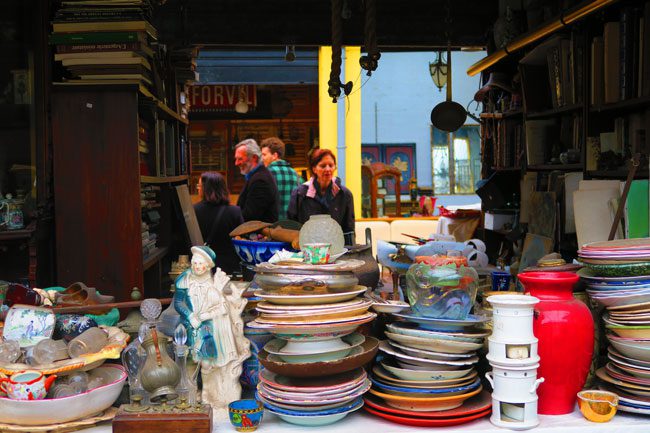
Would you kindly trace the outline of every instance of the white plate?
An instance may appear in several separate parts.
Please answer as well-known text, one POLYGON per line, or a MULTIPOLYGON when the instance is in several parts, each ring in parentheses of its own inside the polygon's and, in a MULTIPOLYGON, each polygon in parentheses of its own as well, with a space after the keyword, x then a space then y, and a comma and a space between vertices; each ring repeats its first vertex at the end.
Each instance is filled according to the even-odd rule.
POLYGON ((462 354, 456 354, 440 352, 434 352, 410 347, 398 344, 394 341, 390 340, 389 343, 392 346, 402 351, 407 354, 415 357, 419 357, 427 359, 450 360, 455 360, 463 358, 467 358, 477 355, 473 352, 462 354))
POLYGON ((383 367, 388 371, 401 379, 411 381, 429 381, 455 379, 462 378, 471 372, 474 368, 460 369, 441 369, 438 367, 433 367, 436 369, 424 370, 420 370, 391 366, 384 362, 380 362, 381 366, 383 367))
POLYGON ((435 360, 416 357, 411 356, 391 347, 387 341, 382 341, 379 346, 379 350, 383 351, 383 352, 394 356, 399 360, 412 364, 421 366, 425 366, 431 369, 436 369, 437 366, 445 365, 450 366, 459 367, 472 365, 478 362, 478 357, 474 356, 466 359, 445 361, 441 360, 435 360))
POLYGON ((306 305, 329 304, 347 301, 354 298, 358 295, 365 292, 368 288, 364 287, 352 291, 339 293, 316 295, 277 295, 266 292, 262 290, 255 291, 254 295, 275 304, 288 305, 306 305))
POLYGON ((472 343, 459 341, 447 340, 432 338, 425 338, 385 332, 385 335, 390 339, 404 345, 418 349, 433 351, 437 352, 456 353, 462 354, 478 350, 483 347, 483 343, 472 343))

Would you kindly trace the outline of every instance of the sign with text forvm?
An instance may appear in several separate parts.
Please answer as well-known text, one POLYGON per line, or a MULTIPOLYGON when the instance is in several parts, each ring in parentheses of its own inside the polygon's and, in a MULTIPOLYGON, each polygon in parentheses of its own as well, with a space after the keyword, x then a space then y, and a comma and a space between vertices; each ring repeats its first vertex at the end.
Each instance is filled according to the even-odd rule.
POLYGON ((250 109, 254 109, 257 105, 256 85, 196 85, 190 87, 190 111, 235 111, 235 106, 240 99, 247 103, 250 109))

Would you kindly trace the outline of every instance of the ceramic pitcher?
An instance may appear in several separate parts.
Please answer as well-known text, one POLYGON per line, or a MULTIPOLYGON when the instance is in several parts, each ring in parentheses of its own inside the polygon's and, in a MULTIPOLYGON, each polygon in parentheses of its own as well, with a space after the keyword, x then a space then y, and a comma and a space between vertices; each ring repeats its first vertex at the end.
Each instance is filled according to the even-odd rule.
POLYGON ((10 399, 19 400, 39 400, 45 398, 46 395, 57 376, 51 375, 47 377, 42 373, 35 370, 25 370, 14 374, 7 378, 6 377, 0 378, 0 390, 6 393, 10 399))

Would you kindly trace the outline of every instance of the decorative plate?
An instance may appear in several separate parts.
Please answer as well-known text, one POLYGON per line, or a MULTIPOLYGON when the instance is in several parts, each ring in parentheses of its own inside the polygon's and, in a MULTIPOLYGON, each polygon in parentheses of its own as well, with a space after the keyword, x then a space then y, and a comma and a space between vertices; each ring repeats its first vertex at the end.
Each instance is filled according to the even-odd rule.
POLYGON ((485 390, 479 394, 467 400, 462 406, 454 409, 443 411, 419 412, 395 408, 385 403, 376 397, 367 394, 364 398, 366 405, 376 410, 396 415, 420 418, 449 418, 462 417, 484 412, 489 410, 492 405, 491 393, 485 390))
POLYGON ((279 389, 290 390, 298 392, 317 392, 343 388, 349 385, 357 385, 365 380, 367 375, 364 369, 357 369, 347 372, 335 375, 325 377, 309 378, 293 378, 276 374, 264 368, 260 374, 260 379, 271 386, 279 389))
POLYGON ((399 396, 381 392, 373 388, 370 389, 369 392, 381 398, 389 405, 397 408, 402 409, 420 412, 431 411, 443 411, 456 408, 462 405, 464 401, 478 394, 483 390, 480 385, 478 388, 468 393, 454 396, 434 397, 413 397, 399 396))
POLYGON ((610 284, 617 282, 624 284, 626 284, 629 282, 640 284, 642 284, 650 282, 650 275, 645 275, 629 276, 625 275, 623 276, 609 277, 601 276, 597 275, 594 271, 588 268, 581 268, 577 273, 580 277, 585 279, 606 282, 610 284))
POLYGON ((363 406, 363 401, 360 404, 344 412, 327 415, 309 416, 309 413, 304 413, 300 416, 283 414, 267 408, 268 411, 276 415, 284 421, 292 424, 311 427, 328 425, 336 422, 344 418, 349 413, 358 410, 363 406))
POLYGON ((483 347, 483 343, 473 343, 433 338, 426 338, 385 332, 385 335, 390 339, 397 342, 417 349, 430 350, 438 352, 457 353, 461 353, 461 354, 475 351, 483 347))
POLYGON ((427 380, 406 380, 398 378, 384 368, 381 364, 376 364, 372 370, 373 374, 384 382, 389 384, 393 384, 399 386, 404 386, 422 388, 441 386, 453 385, 473 380, 477 376, 477 372, 471 368, 470 372, 467 375, 451 379, 427 380))
POLYGON ((440 360, 455 360, 463 358, 467 358, 475 356, 475 352, 464 353, 460 354, 454 353, 437 352, 433 352, 416 348, 410 347, 396 343, 395 341, 389 340, 389 344, 397 349, 401 350, 403 352, 408 355, 427 359, 440 360))
POLYGON ((4 339, 17 340, 21 348, 32 346, 44 339, 50 338, 54 332, 56 320, 55 315, 50 308, 39 307, 17 304, 10 308, 5 319, 3 334, 4 339))
POLYGON ((436 370, 416 370, 392 366, 382 361, 380 364, 388 371, 401 379, 413 381, 426 381, 455 379, 463 377, 469 374, 474 369, 472 368, 458 369, 447 365, 447 369, 436 367, 433 368, 440 368, 436 370))
POLYGON ((383 341, 380 345, 379 349, 384 352, 394 356, 398 359, 408 363, 427 367, 432 370, 439 366, 448 366, 459 367, 472 365, 478 362, 478 357, 474 356, 469 358, 456 360, 438 360, 416 357, 405 354, 398 350, 391 347, 387 341, 383 341))
POLYGON ((434 388, 424 389, 389 385, 382 382, 375 378, 371 377, 370 380, 375 388, 392 395, 398 395, 415 398, 422 397, 451 396, 457 395, 469 392, 480 386, 480 379, 478 378, 474 379, 470 384, 463 386, 458 386, 454 385, 441 388, 434 388))
POLYGON ((437 319, 415 316, 408 311, 405 313, 392 313, 396 317, 402 319, 408 322, 418 323, 421 327, 428 330, 441 331, 463 331, 465 328, 477 325, 488 321, 488 317, 473 315, 470 314, 465 320, 437 319))
POLYGON ((347 292, 327 294, 317 295, 280 295, 260 290, 254 292, 255 295, 265 300, 275 304, 288 305, 312 305, 328 303, 331 304, 351 300, 368 289, 364 286, 357 286, 355 289, 347 292))
POLYGON ((280 270, 287 271, 295 270, 318 271, 353 271, 365 265, 364 261, 356 259, 347 259, 325 264, 309 264, 307 263, 290 261, 274 263, 260 263, 255 269, 256 272, 272 272, 280 270))
POLYGON ((623 264, 599 264, 585 263, 585 266, 592 270, 597 275, 611 277, 620 277, 625 276, 629 277, 638 276, 644 276, 650 274, 650 262, 641 262, 643 263, 623 264))

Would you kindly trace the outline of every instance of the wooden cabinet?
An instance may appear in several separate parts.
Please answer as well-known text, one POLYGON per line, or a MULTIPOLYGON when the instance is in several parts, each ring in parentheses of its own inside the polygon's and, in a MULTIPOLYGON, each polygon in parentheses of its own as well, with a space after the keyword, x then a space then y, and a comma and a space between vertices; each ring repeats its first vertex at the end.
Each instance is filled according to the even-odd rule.
MULTIPOLYGON (((75 86, 55 86, 52 97, 52 128, 56 229, 57 272, 59 285, 66 286, 75 281, 81 281, 121 300, 128 300, 132 287, 144 288, 145 296, 158 296, 162 289, 165 257, 175 249, 173 233, 182 216, 174 207, 174 190, 171 184, 188 181, 186 175, 163 177, 140 177, 139 116, 166 119, 178 128, 179 134, 185 134, 185 124, 176 114, 136 85, 80 85, 75 86), (141 183, 160 185, 157 211, 159 215, 157 248, 144 258, 143 241, 141 183)), ((182 154, 187 152, 174 140, 172 151, 182 154)), ((186 167, 178 167, 178 171, 186 173, 186 167)))

